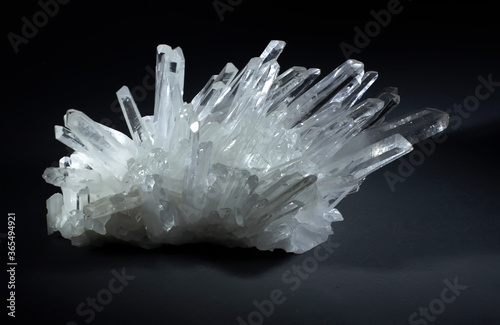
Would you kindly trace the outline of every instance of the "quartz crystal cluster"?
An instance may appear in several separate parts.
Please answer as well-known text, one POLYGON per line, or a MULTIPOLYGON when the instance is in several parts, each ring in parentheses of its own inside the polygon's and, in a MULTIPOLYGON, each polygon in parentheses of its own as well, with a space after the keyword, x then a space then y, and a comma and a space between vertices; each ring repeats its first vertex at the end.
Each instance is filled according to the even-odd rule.
POLYGON ((350 59, 322 78, 318 78, 321 70, 293 67, 281 73, 277 60, 285 45, 283 41, 271 41, 259 57, 252 58, 241 71, 229 62, 218 75, 212 76, 200 92, 188 104, 183 97, 185 60, 181 49, 162 45, 157 46, 154 116, 141 116, 128 88, 123 86, 117 94, 131 137, 94 121, 82 112, 70 109, 64 117, 64 126, 55 126, 55 138, 75 151, 70 156, 61 158, 59 167, 48 167, 43 174, 45 181, 63 189, 47 200, 47 222, 49 234, 57 231, 77 246, 113 241, 125 242, 147 248, 165 244, 180 244, 196 242, 213 242, 229 246, 256 247, 261 250, 283 249, 288 252, 302 253, 325 241, 333 233, 331 223, 343 220, 336 206, 347 194, 355 192, 368 174, 411 151, 413 144, 446 129, 449 115, 436 109, 427 109, 389 121, 384 121, 386 114, 400 102, 396 88, 387 88, 374 98, 360 99, 377 77, 377 72, 365 72, 363 63, 350 59))

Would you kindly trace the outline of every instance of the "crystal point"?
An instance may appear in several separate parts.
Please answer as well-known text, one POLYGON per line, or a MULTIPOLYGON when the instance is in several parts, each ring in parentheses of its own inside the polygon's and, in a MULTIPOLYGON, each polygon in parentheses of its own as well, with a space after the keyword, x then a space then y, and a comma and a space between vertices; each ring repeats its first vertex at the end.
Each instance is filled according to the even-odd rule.
POLYGON ((142 120, 139 111, 135 102, 127 86, 123 86, 117 93, 117 96, 124 116, 128 127, 133 139, 137 146, 141 146, 150 147, 152 143, 151 137, 142 120))

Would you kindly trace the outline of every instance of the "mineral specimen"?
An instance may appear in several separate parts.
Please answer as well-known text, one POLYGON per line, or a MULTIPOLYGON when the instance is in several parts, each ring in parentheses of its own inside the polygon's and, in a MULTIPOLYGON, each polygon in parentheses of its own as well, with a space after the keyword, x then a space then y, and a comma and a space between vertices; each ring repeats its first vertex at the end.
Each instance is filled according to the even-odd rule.
POLYGON ((359 100, 377 78, 377 72, 364 72, 363 63, 349 59, 317 83, 320 70, 293 67, 280 74, 277 59, 286 43, 272 40, 259 57, 252 58, 240 72, 231 62, 227 64, 218 75, 214 75, 190 103, 184 102, 183 95, 185 62, 182 49, 161 45, 157 48, 155 108, 153 116, 141 116, 128 88, 123 87, 116 93, 132 138, 94 121, 80 111, 70 109, 64 117, 64 126, 55 126, 55 138, 75 151, 68 157, 63 157, 58 168, 52 167, 45 170, 43 177, 48 183, 61 187, 62 193, 56 193, 47 200, 47 222, 49 234, 58 231, 77 246, 113 240, 149 248, 164 244, 180 244, 196 242, 213 242, 230 246, 256 247, 261 250, 283 249, 289 252, 302 253, 325 241, 333 233, 331 223, 343 220, 335 206, 348 194, 356 191, 367 175, 412 150, 412 144, 444 130, 448 124, 448 114, 434 109, 427 109, 384 123, 386 114, 400 102, 396 88, 387 88, 375 98, 359 100))

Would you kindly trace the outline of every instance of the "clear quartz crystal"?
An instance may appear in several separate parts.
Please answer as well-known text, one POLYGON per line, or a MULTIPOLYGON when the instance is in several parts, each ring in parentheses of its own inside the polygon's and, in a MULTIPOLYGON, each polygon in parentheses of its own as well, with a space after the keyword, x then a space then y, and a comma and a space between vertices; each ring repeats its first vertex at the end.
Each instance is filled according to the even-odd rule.
POLYGON ((149 149, 152 145, 152 141, 151 136, 148 129, 144 126, 144 122, 142 120, 138 109, 129 90, 125 85, 117 92, 117 96, 125 118, 128 127, 136 146, 141 147, 144 149, 149 149))
POLYGON ((128 88, 124 86, 116 93, 131 137, 96 122, 78 110, 69 110, 65 116, 64 126, 55 126, 55 138, 75 151, 71 155, 61 158, 58 167, 47 168, 42 176, 46 182, 61 188, 62 193, 56 193, 47 200, 47 229, 49 234, 58 231, 76 247, 109 240, 126 242, 146 248, 156 247, 160 244, 180 244, 196 242, 215 242, 230 246, 256 247, 262 250, 282 249, 289 252, 302 253, 325 241, 333 232, 330 223, 344 220, 336 206, 345 196, 358 190, 363 180, 371 173, 412 150, 412 145, 444 130, 448 125, 448 114, 429 108, 387 121, 385 116, 399 104, 400 99, 396 88, 386 88, 375 98, 362 98, 379 75, 373 71, 365 72, 363 63, 349 59, 316 83, 320 70, 315 68, 293 67, 281 73, 277 60, 285 45, 284 41, 271 41, 259 57, 253 57, 240 71, 231 63, 226 64, 219 74, 212 76, 191 102, 183 102, 185 60, 182 49, 159 44, 156 54, 156 90, 153 116, 142 116, 128 88))

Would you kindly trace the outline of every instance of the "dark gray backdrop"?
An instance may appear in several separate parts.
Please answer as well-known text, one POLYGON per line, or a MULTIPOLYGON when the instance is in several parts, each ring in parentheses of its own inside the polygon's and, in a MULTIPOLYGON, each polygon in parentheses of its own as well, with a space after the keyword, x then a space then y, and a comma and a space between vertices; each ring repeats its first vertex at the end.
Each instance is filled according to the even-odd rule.
MULTIPOLYGON (((496 3, 483 1, 426 3, 421 1, 326 2, 314 1, 259 1, 241 0, 105 2, 72 0, 58 3, 44 0, 3 3, 2 96, 3 145, 7 150, 2 158, 3 187, 1 234, 7 233, 7 213, 16 213, 16 319, 19 323, 72 324, 347 324, 500 324, 500 288, 498 176, 497 164, 500 112, 499 26, 496 3), (369 176, 358 193, 348 197, 338 206, 346 221, 336 224, 328 247, 301 255, 196 245, 163 248, 151 251, 124 247, 76 248, 58 235, 46 236, 45 200, 58 190, 42 181, 41 172, 68 152, 53 137, 53 124, 60 124, 67 108, 81 109, 94 119, 126 131, 125 123, 116 109, 114 93, 124 84, 134 90, 142 114, 152 114, 153 98, 148 71, 155 65, 155 45, 162 43, 182 47, 186 58, 185 100, 190 100, 212 74, 217 73, 228 60, 241 68, 251 57, 259 55, 270 39, 284 39, 288 44, 279 61, 283 71, 294 65, 321 68, 325 75, 345 60, 347 48, 367 69, 380 72, 371 95, 388 86, 398 86, 403 101, 392 117, 429 106, 449 111, 453 121, 444 136, 426 142, 411 155, 369 176), (123 290, 109 295, 109 283, 123 290), (96 297, 97 308, 87 305, 96 297)), ((6 271, 2 274, 1 295, 5 305, 8 295, 6 271)), ((7 238, 1 237, 2 261, 7 262, 7 238)), ((2 306, 2 318, 9 310, 2 306)))

